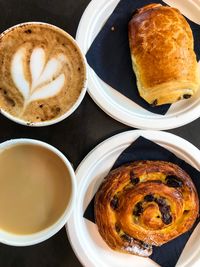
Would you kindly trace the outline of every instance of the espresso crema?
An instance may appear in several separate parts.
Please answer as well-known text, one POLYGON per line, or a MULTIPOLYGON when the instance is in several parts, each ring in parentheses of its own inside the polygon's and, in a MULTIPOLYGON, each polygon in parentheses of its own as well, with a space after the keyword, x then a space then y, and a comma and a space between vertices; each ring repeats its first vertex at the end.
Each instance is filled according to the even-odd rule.
POLYGON ((41 122, 51 120, 61 116, 71 108, 77 100, 84 86, 86 73, 84 61, 79 49, 72 38, 62 30, 47 24, 33 23, 29 23, 16 26, 5 32, 0 37, 0 108, 16 117, 29 122, 41 122))

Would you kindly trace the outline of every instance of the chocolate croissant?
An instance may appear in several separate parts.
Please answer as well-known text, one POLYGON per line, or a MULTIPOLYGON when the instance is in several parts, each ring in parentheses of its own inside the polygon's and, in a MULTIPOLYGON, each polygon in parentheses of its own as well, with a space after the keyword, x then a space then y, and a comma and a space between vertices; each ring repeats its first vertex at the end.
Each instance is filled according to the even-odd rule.
POLYGON ((198 90, 200 83, 197 60, 194 51, 194 43, 192 31, 186 20, 177 9, 159 4, 150 4, 137 10, 129 23, 129 39, 132 62, 133 68, 136 75, 138 88, 140 96, 150 104, 153 105, 160 105, 175 102, 182 99, 187 99, 194 95, 197 90, 198 90))
POLYGON ((146 257, 152 254, 152 245, 159 246, 175 238, 189 230, 195 222, 199 212, 199 202, 197 193, 194 185, 188 174, 178 166, 169 162, 159 161, 137 161, 130 164, 122 166, 110 172, 104 180, 95 197, 95 214, 96 222, 100 234, 107 244, 114 250, 146 257))

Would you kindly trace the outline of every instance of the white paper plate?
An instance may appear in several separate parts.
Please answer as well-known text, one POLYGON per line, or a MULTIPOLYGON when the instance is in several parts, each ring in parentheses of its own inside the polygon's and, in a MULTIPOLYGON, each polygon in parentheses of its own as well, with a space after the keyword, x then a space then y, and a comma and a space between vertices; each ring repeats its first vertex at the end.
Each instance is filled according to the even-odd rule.
MULTIPOLYGON (((159 266, 149 259, 115 252, 109 248, 103 240, 98 232, 96 225, 83 217, 84 212, 93 197, 106 174, 108 173, 118 156, 135 140, 140 136, 147 138, 168 149, 179 157, 198 169, 200 169, 200 151, 187 141, 170 133, 155 131, 136 130, 122 133, 110 138, 99 145, 89 153, 79 166, 76 173, 78 184, 78 192, 76 202, 73 213, 67 225, 68 236, 72 246, 77 256, 84 266, 89 267, 152 267, 159 266)), ((196 263, 198 259, 195 259, 200 251, 200 244, 198 244, 198 238, 192 238, 195 240, 184 253, 181 258, 181 264, 176 266, 182 267, 187 266, 193 266, 194 258, 196 263)), ((199 232, 198 233, 194 236, 198 236, 199 232)))
MULTIPOLYGON (((172 105, 166 115, 159 115, 149 112, 141 107, 112 88, 100 79, 88 64, 88 91, 90 95, 99 107, 100 107, 108 114, 115 119, 127 125, 138 128, 144 129, 163 130, 179 127, 188 123, 196 119, 200 116, 200 89, 197 95, 189 100, 184 100, 172 105)), ((104 24, 120 0, 92 0, 86 9, 81 19, 77 32, 76 39, 84 54, 86 54, 90 46, 104 24)), ((200 23, 200 0, 187 0, 183 1, 165 0, 166 4, 176 5, 182 12, 185 15, 192 20, 200 23)))

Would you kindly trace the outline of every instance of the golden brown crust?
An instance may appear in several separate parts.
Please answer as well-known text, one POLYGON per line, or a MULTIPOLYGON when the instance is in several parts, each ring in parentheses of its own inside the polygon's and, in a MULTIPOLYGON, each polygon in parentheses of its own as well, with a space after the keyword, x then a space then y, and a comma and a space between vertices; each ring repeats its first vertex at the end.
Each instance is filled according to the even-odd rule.
POLYGON ((137 161, 130 164, 122 166, 110 172, 104 180, 95 197, 95 217, 99 232, 107 244, 113 249, 122 252, 144 256, 149 256, 152 252, 152 245, 159 246, 173 239, 189 230, 195 222, 199 212, 199 202, 197 193, 194 185, 188 174, 176 165, 168 162, 160 161, 137 161))
POLYGON ((159 4, 150 4, 138 10, 129 23, 129 39, 133 68, 136 74, 139 93, 149 104, 155 104, 159 105, 168 103, 172 103, 184 98, 188 98, 194 94, 199 89, 199 81, 198 66, 195 53, 194 52, 194 42, 191 28, 185 19, 177 9, 159 4))

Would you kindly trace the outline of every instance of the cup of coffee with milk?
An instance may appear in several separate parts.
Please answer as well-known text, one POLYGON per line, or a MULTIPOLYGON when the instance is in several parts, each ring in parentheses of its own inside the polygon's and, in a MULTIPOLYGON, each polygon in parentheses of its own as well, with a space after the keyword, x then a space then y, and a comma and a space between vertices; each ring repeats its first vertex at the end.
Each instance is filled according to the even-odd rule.
POLYGON ((86 61, 75 40, 67 33, 63 30, 53 25, 37 22, 30 22, 20 24, 10 28, 2 33, 0 37, 0 105, 1 113, 10 119, 18 123, 30 126, 44 126, 54 124, 68 117, 80 104, 85 94, 87 77, 86 72, 86 61))
POLYGON ((19 246, 26 246, 36 244, 47 239, 56 233, 64 226, 70 215, 75 204, 76 190, 76 178, 72 166, 65 156, 58 150, 49 144, 39 141, 31 139, 13 139, 0 144, 0 235, 0 242, 10 245, 19 246))
MULTIPOLYGON (((63 30, 53 25, 39 22, 29 22, 14 26, 0 34, 0 110, 3 115, 17 123, 29 126, 44 126, 54 124, 68 117, 80 104, 86 91, 87 74, 86 67, 86 61, 75 40, 63 30)), ((0 144, 0 242, 10 245, 19 246, 26 246, 36 244, 49 238, 61 229, 67 221, 75 204, 76 192, 76 179, 74 171, 69 161, 59 150, 48 144, 40 141, 29 139, 13 139, 0 144)))

